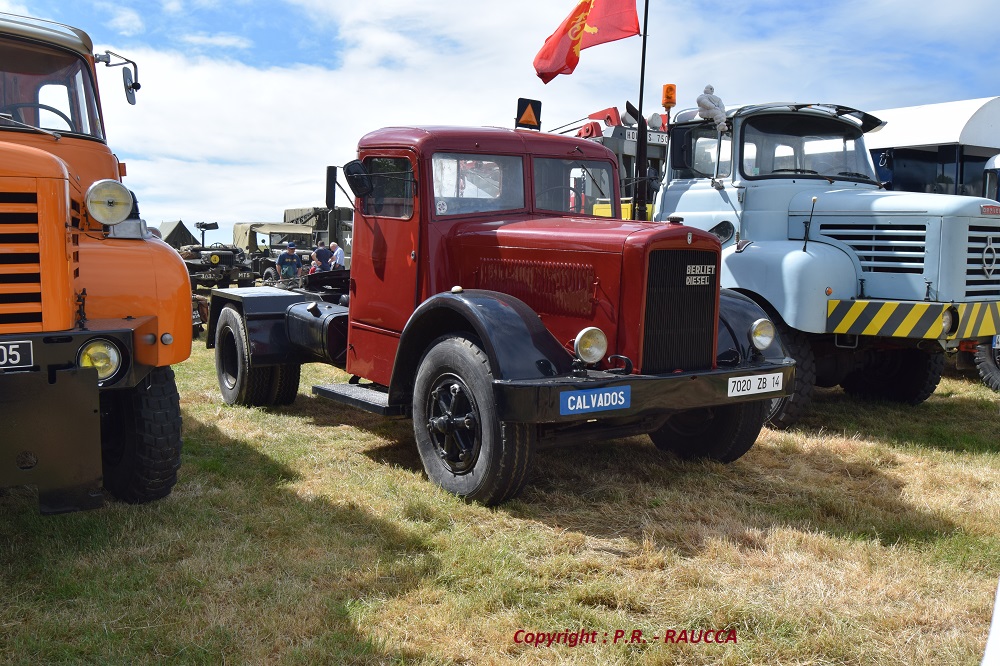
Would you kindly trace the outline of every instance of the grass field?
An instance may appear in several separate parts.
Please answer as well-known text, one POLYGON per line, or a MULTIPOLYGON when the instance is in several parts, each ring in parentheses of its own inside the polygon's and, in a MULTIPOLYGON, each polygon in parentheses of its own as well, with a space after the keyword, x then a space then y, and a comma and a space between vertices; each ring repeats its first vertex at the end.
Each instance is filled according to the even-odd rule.
POLYGON ((984 648, 1000 567, 1000 399, 977 382, 951 372, 928 402, 916 409, 854 402, 837 390, 820 391, 813 416, 793 432, 764 431, 751 453, 732 465, 684 463, 662 455, 643 437, 540 452, 530 484, 520 499, 495 509, 466 505, 424 480, 409 421, 389 421, 312 397, 310 386, 333 378, 334 369, 307 365, 296 404, 272 412, 221 405, 211 354, 197 341, 191 360, 176 367, 184 418, 185 448, 179 482, 170 498, 140 507, 110 501, 102 510, 41 518, 28 489, 0 494, 0 663, 383 664, 978 664, 984 648), (524 645, 525 635, 568 631, 596 642, 524 645), (736 643, 671 643, 683 630, 736 643))

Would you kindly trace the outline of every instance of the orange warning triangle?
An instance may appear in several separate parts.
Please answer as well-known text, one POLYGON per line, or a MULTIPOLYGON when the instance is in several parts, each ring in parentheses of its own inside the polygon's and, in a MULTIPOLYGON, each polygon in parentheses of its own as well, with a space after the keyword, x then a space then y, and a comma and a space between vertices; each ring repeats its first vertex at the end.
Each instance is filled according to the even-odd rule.
POLYGON ((531 105, 529 104, 522 115, 518 120, 518 124, 533 127, 538 127, 539 123, 535 115, 535 113, 531 105))

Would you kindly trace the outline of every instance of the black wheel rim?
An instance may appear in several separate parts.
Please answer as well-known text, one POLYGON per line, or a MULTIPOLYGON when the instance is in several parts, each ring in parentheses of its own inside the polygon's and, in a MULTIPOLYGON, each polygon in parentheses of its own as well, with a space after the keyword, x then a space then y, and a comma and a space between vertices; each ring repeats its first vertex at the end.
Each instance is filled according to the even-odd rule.
POLYGON ((460 377, 449 373, 442 375, 435 380, 426 398, 427 431, 435 451, 447 468, 456 475, 467 474, 474 468, 481 450, 482 434, 478 409, 470 389, 460 377))
POLYGON ((993 361, 994 365, 1000 368, 1000 346, 996 342, 996 338, 994 338, 993 346, 991 352, 991 357, 993 361))
POLYGON ((239 365, 235 337, 231 329, 225 327, 220 330, 220 334, 217 343, 217 352, 221 367, 221 372, 220 377, 229 390, 235 389, 238 377, 239 365))

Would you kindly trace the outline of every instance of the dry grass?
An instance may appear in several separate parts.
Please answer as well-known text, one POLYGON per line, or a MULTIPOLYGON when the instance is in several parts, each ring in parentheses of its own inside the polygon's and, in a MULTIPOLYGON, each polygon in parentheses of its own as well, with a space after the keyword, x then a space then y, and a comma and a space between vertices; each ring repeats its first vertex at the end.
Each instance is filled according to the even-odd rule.
POLYGON ((835 391, 822 391, 812 419, 792 432, 765 431, 750 454, 732 465, 688 464, 660 455, 643 437, 540 453, 534 478, 520 499, 497 509, 467 505, 433 487, 423 477, 408 421, 389 421, 316 399, 309 386, 332 378, 333 369, 309 365, 296 404, 273 412, 221 406, 211 356, 201 345, 177 370, 185 421, 185 457, 179 485, 165 501, 139 507, 113 503, 95 512, 40 518, 27 490, 0 496, 0 661, 11 663, 144 663, 689 664, 978 664, 984 647, 1000 566, 998 396, 971 380, 951 374, 928 403, 916 409, 860 404, 835 391), (515 643, 517 629, 550 632, 581 629, 597 632, 598 644, 531 646, 515 643), (736 629, 737 644, 663 644, 667 630, 736 629), (641 630, 647 643, 613 643, 614 630, 641 630))

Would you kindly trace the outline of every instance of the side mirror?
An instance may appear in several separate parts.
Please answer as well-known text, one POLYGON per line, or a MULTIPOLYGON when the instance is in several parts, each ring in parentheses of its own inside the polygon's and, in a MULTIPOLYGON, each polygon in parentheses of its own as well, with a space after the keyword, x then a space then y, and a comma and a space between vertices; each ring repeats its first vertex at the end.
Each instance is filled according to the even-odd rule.
POLYGON ((123 79, 126 97, 130 105, 135 105, 136 102, 135 97, 135 91, 139 86, 134 81, 132 72, 127 66, 123 68, 123 79))
POLYGON ((364 166, 360 160, 353 160, 343 166, 343 172, 350 188, 356 197, 361 198, 365 197, 371 194, 374 188, 371 178, 364 166))
MULTIPOLYGON (((326 188, 325 205, 332 213, 336 208, 336 196, 337 174, 337 167, 333 166, 327 166, 326 183, 326 188)), ((329 219, 327 223, 329 224, 329 219)))

